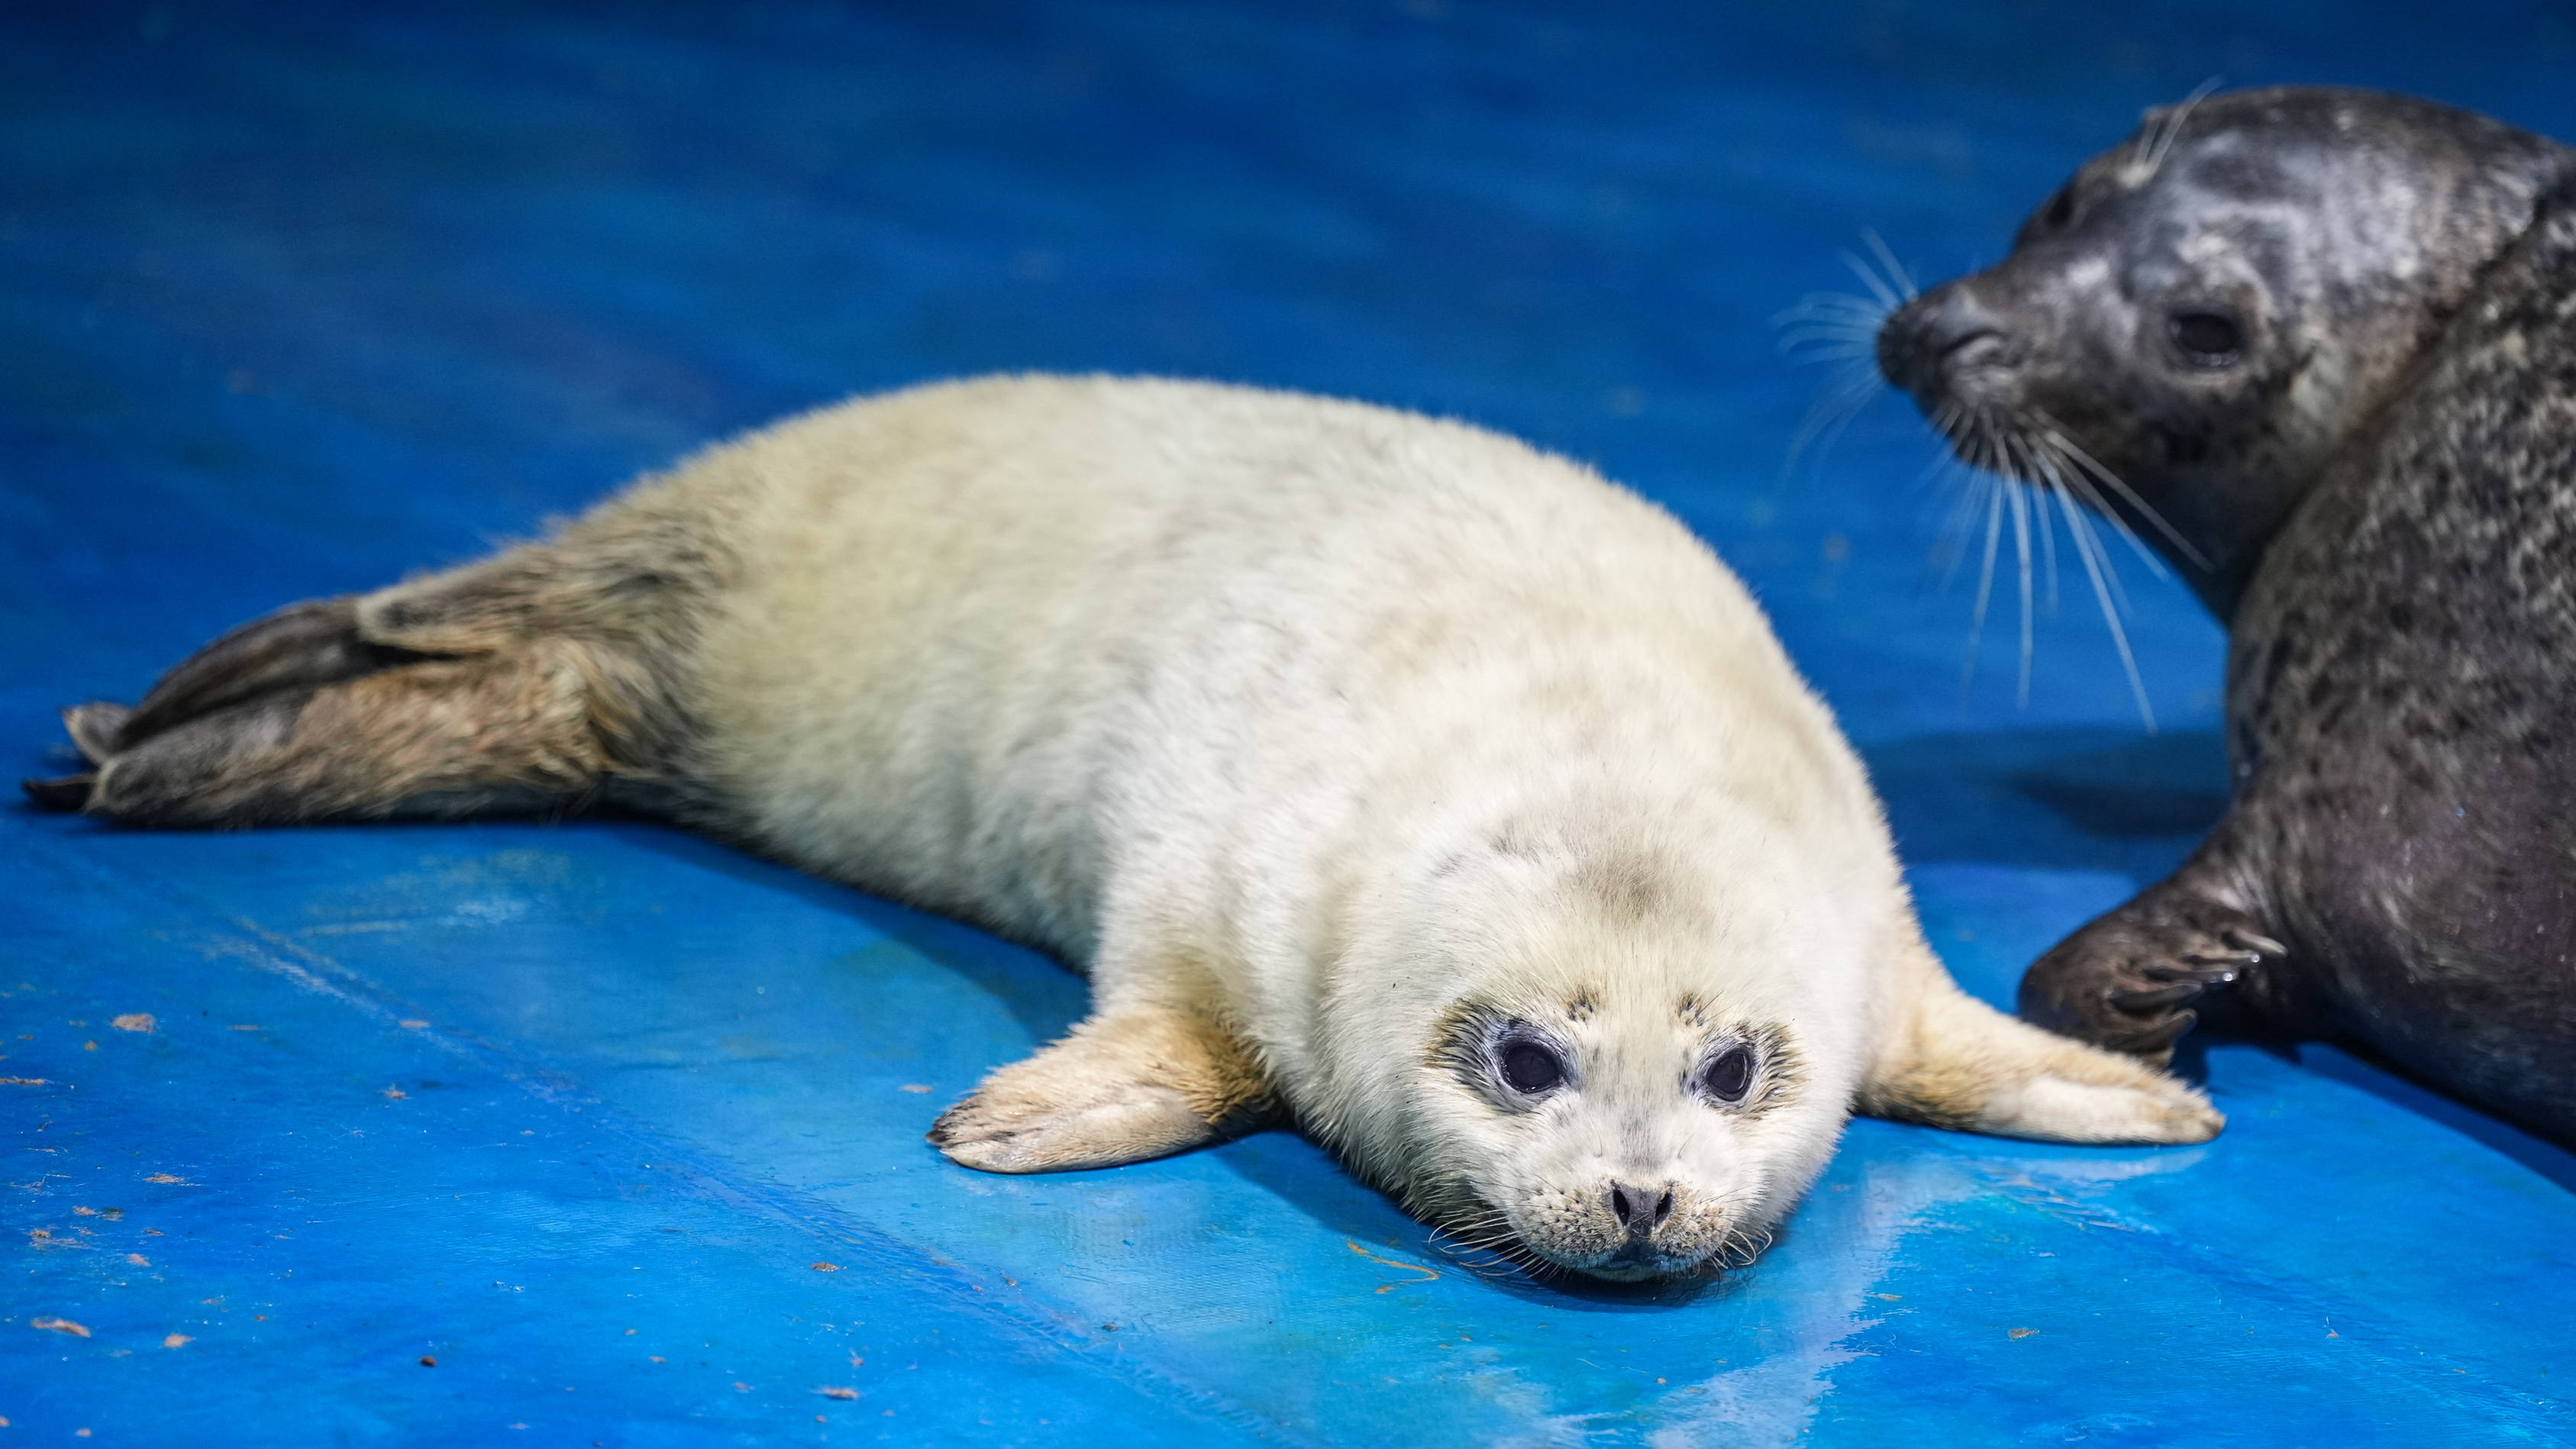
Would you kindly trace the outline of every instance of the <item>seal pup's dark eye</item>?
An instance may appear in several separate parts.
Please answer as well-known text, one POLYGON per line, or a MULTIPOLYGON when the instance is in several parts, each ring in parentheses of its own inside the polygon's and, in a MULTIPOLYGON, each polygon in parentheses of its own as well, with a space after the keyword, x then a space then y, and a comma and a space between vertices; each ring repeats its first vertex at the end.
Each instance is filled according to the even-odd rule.
POLYGON ((2178 311, 2169 319, 2169 334, 2190 363, 2205 367, 2222 367, 2233 363, 2242 352, 2243 330, 2234 318, 2220 312, 2202 309, 2178 311))
POLYGON ((1507 1039, 1498 1049, 1497 1062, 1502 1077, 1513 1090, 1524 1095, 1537 1095, 1554 1089, 1565 1081, 1566 1074, 1563 1063, 1556 1053, 1543 1043, 1526 1037, 1507 1039))
POLYGON ((1751 1084, 1754 1072, 1753 1052, 1742 1046, 1734 1046, 1721 1053, 1704 1067, 1699 1078, 1699 1089, 1714 1101, 1731 1104, 1742 1101, 1751 1084))

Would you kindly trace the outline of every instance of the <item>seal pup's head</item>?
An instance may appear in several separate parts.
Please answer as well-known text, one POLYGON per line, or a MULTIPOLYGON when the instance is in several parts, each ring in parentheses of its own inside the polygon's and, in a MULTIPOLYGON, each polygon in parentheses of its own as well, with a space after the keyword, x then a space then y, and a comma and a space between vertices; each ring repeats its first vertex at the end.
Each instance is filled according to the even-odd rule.
POLYGON ((2413 98, 2347 89, 2273 88, 2224 94, 2150 112, 2136 137, 2094 158, 2028 218, 2002 264, 1923 293, 1892 314, 1878 334, 1879 367, 1948 435, 1963 460, 2109 511, 2172 560, 2213 611, 2226 618, 2263 545, 2346 439, 2365 426, 2496 256, 2533 220, 2537 198, 2572 167, 2566 148, 2484 117, 2413 98))
POLYGON ((1349 1114, 1323 1126, 1354 1164, 1460 1243, 1531 1266, 1623 1282, 1676 1275, 1753 1256, 1810 1183, 1837 1142, 1860 1075, 1871 957, 1904 919, 1901 894, 1881 863, 1857 851, 1843 890, 1820 900, 1810 886, 1838 871, 1671 849, 1607 831, 1556 835, 1506 826, 1443 860, 1421 885, 1399 951, 1427 968, 1328 1002, 1326 1053, 1343 1090, 1326 1094, 1349 1114))

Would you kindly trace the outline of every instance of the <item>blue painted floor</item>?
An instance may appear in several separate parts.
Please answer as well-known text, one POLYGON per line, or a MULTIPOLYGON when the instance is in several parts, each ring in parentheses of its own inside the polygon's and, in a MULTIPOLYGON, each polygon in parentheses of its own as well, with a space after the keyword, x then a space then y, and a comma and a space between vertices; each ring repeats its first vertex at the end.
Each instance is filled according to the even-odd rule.
MULTIPOLYGON (((700 442, 845 393, 994 368, 1152 370, 1317 389, 1466 416, 1591 460, 1672 506, 1745 573, 1879 775, 1934 939, 1970 987, 2001 1001, 2030 955, 2176 862, 2220 808, 2219 635, 2178 588, 2123 562, 2153 736, 2078 585, 2037 619, 2026 705, 2009 592, 1963 687, 1976 569, 1942 591, 1938 525, 1955 489, 1904 406, 1884 401, 1816 462, 1782 465, 1822 373, 1781 364, 1769 319, 1807 291, 1854 287, 1835 254, 1873 227, 1927 278, 1987 260, 2062 172, 2204 78, 2362 82, 2421 91, 2576 138, 2576 23, 2554 4, 1926 4, 1087 3, 1039 7, 209 7, 137 3, 0 9, 0 750, 19 774, 54 771, 57 705, 138 694, 159 667, 252 613, 469 556, 700 442)), ((821 1444, 2451 1444, 2576 1441, 2576 1161, 2327 1048, 2194 1054, 2233 1126, 2209 1146, 2156 1152, 2043 1148, 1864 1122, 1771 1253, 1723 1281, 1625 1294, 1481 1279, 1293 1135, 1106 1173, 1002 1180, 948 1167, 920 1139, 938 1107, 1082 1012, 1080 981, 1031 953, 648 824, 607 821, 153 836, 0 808, 1 1444, 821 1444)))

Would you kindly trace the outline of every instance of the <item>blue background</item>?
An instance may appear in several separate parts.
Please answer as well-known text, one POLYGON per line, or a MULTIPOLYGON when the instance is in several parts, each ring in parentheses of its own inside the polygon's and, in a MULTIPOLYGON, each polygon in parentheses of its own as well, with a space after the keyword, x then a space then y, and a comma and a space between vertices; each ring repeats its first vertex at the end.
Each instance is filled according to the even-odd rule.
MULTIPOLYGON (((2066 171, 2208 76, 2411 89, 2576 137, 2576 18, 2543 4, 1808 4, 1174 3, 529 7, 10 5, 0 12, 0 748, 22 773, 60 771, 58 705, 139 694, 156 671, 239 618, 471 556, 704 441, 846 393, 989 369, 1149 370, 1314 389, 1467 417, 1592 461, 1677 510, 1751 581, 1880 780, 1934 940, 1969 987, 2000 1002, 2030 955, 2175 863, 2222 807, 2218 631, 2178 587, 2120 561, 2157 734, 2149 734, 2081 583, 2038 617, 2025 705, 2008 593, 1964 686, 1976 564, 1944 591, 1940 523, 1960 487, 1902 401, 1884 398, 1829 452, 1783 468, 1802 415, 1832 374, 1783 364, 1770 320, 1808 291, 1856 289, 1836 254, 1874 227, 1927 280, 1985 262, 2066 171)), ((919 1137, 939 1106, 1082 1013, 1081 982, 1030 953, 664 829, 621 821, 144 835, 0 809, 0 1254, 0 1442, 123 1444, 1283 1443, 1294 1444, 2466 1443, 2574 1441, 2576 1161, 2326 1048, 2193 1054, 2233 1126, 2211 1145, 2157 1152, 2036 1147, 1864 1122, 1768 1256, 1720 1281, 1592 1293, 1482 1276, 1290 1134, 1110 1173, 1004 1180, 947 1167, 919 1137)))

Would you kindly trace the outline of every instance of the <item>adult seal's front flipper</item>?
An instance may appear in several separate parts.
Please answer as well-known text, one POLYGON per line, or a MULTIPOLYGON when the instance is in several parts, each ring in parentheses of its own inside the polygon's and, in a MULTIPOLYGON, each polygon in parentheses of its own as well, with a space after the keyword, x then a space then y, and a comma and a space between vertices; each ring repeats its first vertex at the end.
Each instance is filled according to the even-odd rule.
POLYGON ((2194 1027, 2202 1011, 2231 996, 2248 1005, 2270 994, 2267 972, 2282 964, 2289 952, 2254 915, 2230 899, 2220 872, 2196 862, 2078 930, 2039 959, 2025 974, 2017 1003, 2022 1017, 2052 1031, 2160 1063, 2170 1059, 2175 1043, 2194 1027))

